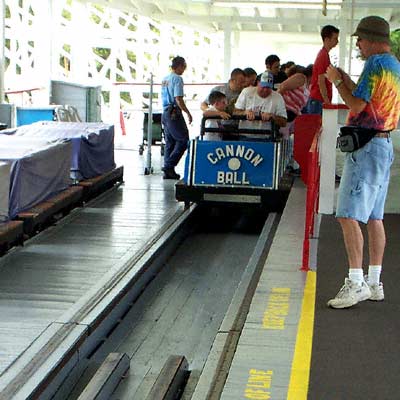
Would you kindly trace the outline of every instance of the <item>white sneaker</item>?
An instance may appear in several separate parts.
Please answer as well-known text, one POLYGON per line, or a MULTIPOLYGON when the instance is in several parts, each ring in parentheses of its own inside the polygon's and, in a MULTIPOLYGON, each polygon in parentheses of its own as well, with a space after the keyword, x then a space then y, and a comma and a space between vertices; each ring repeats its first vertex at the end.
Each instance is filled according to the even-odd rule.
POLYGON ((384 294, 383 285, 381 281, 379 284, 369 284, 368 279, 368 275, 365 275, 364 279, 367 284, 368 285, 371 292, 371 296, 370 296, 369 300, 376 301, 383 301, 384 299, 384 294))
POLYGON ((328 301, 327 305, 333 308, 347 308, 352 306, 356 304, 361 301, 368 300, 371 296, 371 292, 369 286, 364 282, 361 284, 357 284, 349 279, 350 278, 345 278, 345 283, 339 291, 335 298, 328 301))

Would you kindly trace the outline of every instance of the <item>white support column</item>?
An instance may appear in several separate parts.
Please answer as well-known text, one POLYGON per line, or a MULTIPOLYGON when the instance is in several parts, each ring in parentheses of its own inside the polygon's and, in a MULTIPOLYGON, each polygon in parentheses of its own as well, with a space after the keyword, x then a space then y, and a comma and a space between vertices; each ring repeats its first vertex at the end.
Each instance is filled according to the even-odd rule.
POLYGON ((348 51, 347 44, 347 39, 349 34, 348 31, 348 26, 346 14, 345 13, 345 18, 343 18, 343 22, 344 22, 341 26, 340 32, 339 35, 339 67, 343 69, 344 70, 346 70, 347 66, 346 65, 346 56, 348 51))
POLYGON ((231 64, 231 49, 232 45, 231 40, 232 31, 230 26, 225 26, 224 31, 224 77, 226 81, 230 78, 231 64))
MULTIPOLYGON (((348 53, 348 73, 351 77, 352 73, 352 63, 353 43, 353 38, 350 36, 349 42, 348 53)), ((352 0, 351 3, 350 17, 349 26, 350 35, 354 32, 355 27, 354 26, 354 0, 352 0)))
POLYGON ((119 137, 122 133, 121 129, 120 118, 121 107, 120 100, 120 86, 111 84, 110 87, 110 109, 112 122, 114 125, 115 133, 115 137, 119 137))
POLYGON ((318 212, 324 214, 332 214, 334 207, 335 176, 336 158, 337 117, 338 113, 337 109, 328 109, 324 108, 322 118, 322 129, 319 152, 320 156, 320 181, 319 208, 318 212))
POLYGON ((38 2, 37 7, 37 16, 36 23, 41 26, 36 30, 37 34, 35 41, 35 47, 37 50, 37 54, 35 58, 35 74, 37 78, 37 85, 44 89, 45 93, 43 96, 43 103, 48 105, 50 97, 50 83, 52 72, 52 53, 54 32, 53 29, 53 23, 54 19, 53 14, 53 0, 46 0, 48 1, 38 2))
POLYGON ((82 28, 86 26, 88 21, 87 10, 88 5, 75 1, 72 4, 72 22, 74 27, 71 50, 71 76, 72 80, 80 82, 86 82, 88 79, 87 75, 88 71, 88 64, 90 48, 88 41, 88 37, 89 35, 82 31, 82 28))
POLYGON ((4 66, 5 60, 5 0, 0 0, 0 103, 4 103, 5 99, 5 95, 4 92, 5 88, 4 83, 4 76, 5 70, 4 66))

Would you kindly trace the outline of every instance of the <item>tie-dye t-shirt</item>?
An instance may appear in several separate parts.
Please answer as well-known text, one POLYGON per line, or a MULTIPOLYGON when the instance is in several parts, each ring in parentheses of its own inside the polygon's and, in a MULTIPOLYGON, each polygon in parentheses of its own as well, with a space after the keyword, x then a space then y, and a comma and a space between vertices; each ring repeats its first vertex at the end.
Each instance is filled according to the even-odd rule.
POLYGON ((367 59, 362 73, 355 89, 353 95, 364 100, 367 104, 363 111, 358 114, 350 112, 347 121, 347 125, 355 125, 367 128, 373 128, 381 131, 394 130, 397 126, 400 114, 400 63, 394 56, 388 53, 372 55, 367 59))

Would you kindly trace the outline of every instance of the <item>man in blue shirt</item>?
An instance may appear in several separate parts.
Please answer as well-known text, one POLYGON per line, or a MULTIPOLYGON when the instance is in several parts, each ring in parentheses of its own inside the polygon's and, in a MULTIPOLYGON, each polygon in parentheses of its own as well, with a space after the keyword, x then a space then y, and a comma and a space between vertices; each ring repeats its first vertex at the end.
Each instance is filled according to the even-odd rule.
POLYGON ((175 171, 175 166, 178 164, 186 149, 189 137, 188 130, 182 111, 186 113, 188 117, 189 125, 192 121, 192 116, 187 108, 183 99, 184 93, 183 89, 184 85, 183 80, 181 76, 187 67, 184 57, 177 56, 173 58, 171 66, 172 72, 163 79, 162 83, 161 94, 163 107, 162 122, 164 127, 165 145, 163 176, 164 179, 178 179, 181 177, 175 171))

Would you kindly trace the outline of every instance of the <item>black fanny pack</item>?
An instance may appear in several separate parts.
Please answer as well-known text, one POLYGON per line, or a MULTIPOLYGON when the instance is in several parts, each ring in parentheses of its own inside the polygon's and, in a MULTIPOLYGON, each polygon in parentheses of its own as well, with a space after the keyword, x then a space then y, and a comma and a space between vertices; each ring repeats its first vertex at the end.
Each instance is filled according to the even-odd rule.
POLYGON ((169 106, 168 104, 167 110, 166 110, 172 120, 176 120, 178 117, 182 116, 182 112, 180 108, 175 104, 170 104, 169 106))
POLYGON ((342 152, 352 152, 357 150, 361 148, 367 144, 379 131, 375 129, 358 127, 359 126, 342 126, 340 130, 339 136, 337 140, 337 147, 339 147, 342 152))

